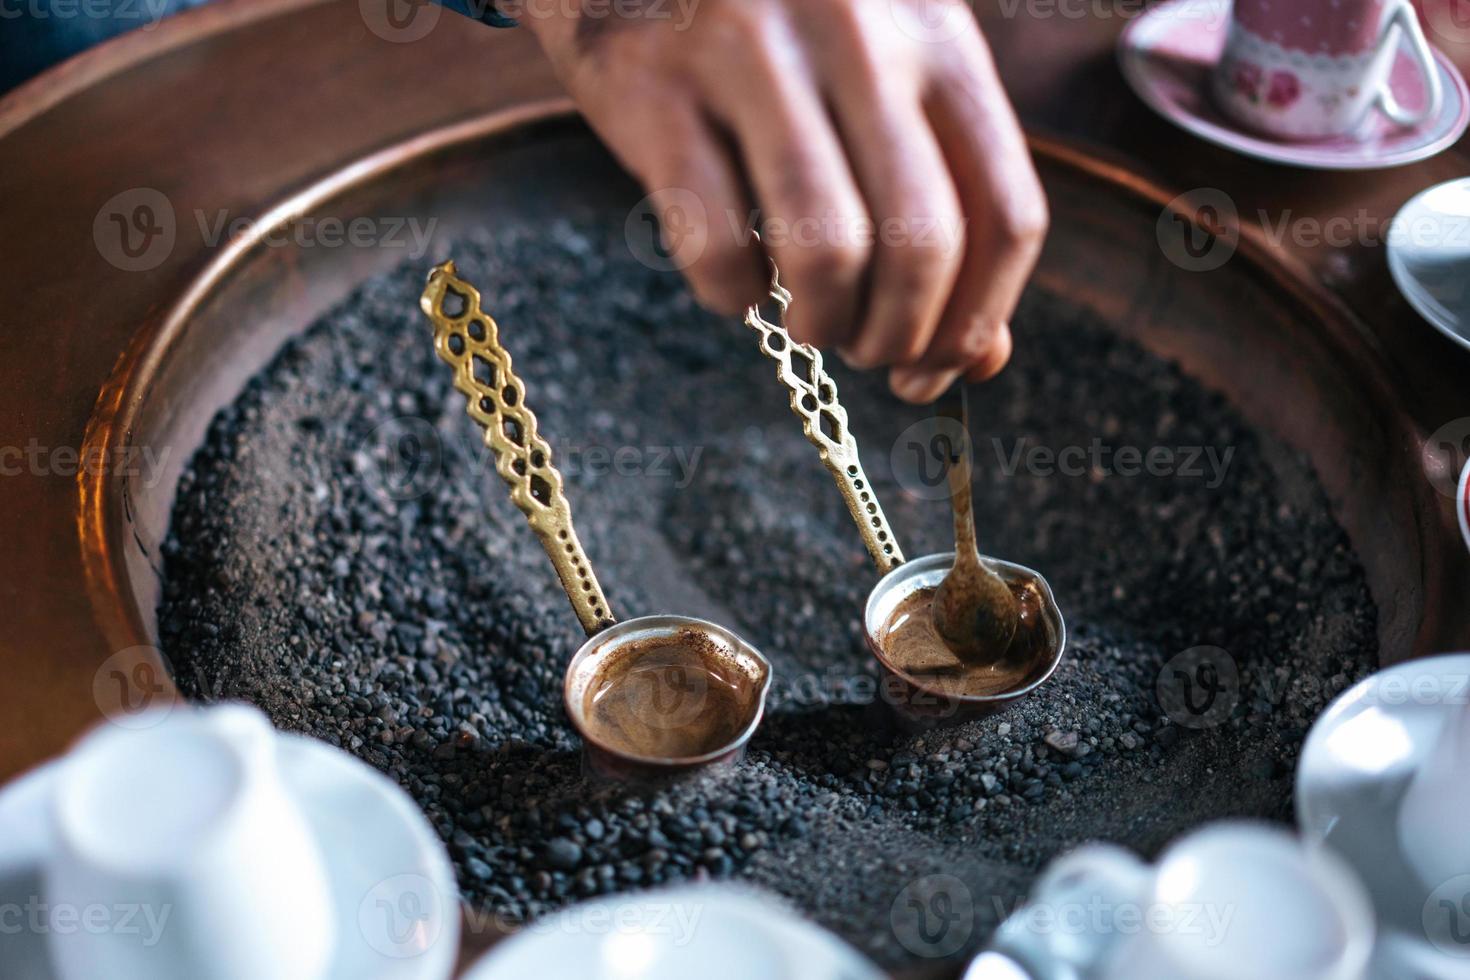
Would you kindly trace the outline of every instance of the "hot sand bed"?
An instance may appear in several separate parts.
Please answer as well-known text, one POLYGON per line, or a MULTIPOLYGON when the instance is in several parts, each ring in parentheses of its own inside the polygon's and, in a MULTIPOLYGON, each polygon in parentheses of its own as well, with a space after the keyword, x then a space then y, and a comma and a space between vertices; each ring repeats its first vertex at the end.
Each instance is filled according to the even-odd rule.
MULTIPOLYGON (((615 608, 626 615, 672 609, 729 624, 768 654, 776 673, 770 713, 737 773, 651 794, 587 786, 559 692, 565 663, 582 639, 543 557, 496 475, 416 309, 424 268, 410 266, 372 282, 285 349, 217 420, 179 488, 166 555, 161 634, 181 687, 194 698, 240 697, 262 705, 279 725, 337 743, 392 774, 420 801, 449 844, 468 900, 517 918, 584 896, 700 875, 731 875, 772 888, 889 965, 914 958, 891 928, 893 902, 905 885, 931 872, 957 875, 972 893, 980 924, 965 944, 973 949, 1048 857, 1095 836, 1151 851, 1198 822, 1222 816, 1290 817, 1291 768, 1306 727, 1329 699, 1376 663, 1376 614, 1361 570, 1303 458, 1246 425, 1224 400, 1055 296, 1032 295, 1017 320, 1017 360, 997 381, 972 391, 977 445, 976 501, 982 548, 1046 572, 1071 627, 1069 657, 1044 689, 1003 715, 926 735, 901 735, 861 701, 877 674, 861 640, 861 606, 877 576, 748 328, 698 312, 675 275, 651 273, 627 255, 621 212, 609 209, 536 231, 509 225, 453 251, 463 276, 481 286, 562 467, 583 539, 615 608), (1198 728, 1169 723, 1157 682, 1171 657, 1203 645, 1226 650, 1240 680, 1219 695, 1233 708, 1222 723, 1198 728), (1127 448, 1171 450, 1171 466, 1129 466, 1127 448)), ((950 547, 947 503, 902 491, 889 459, 899 434, 929 413, 893 402, 879 377, 857 377, 834 369, 870 477, 909 556, 950 547)))

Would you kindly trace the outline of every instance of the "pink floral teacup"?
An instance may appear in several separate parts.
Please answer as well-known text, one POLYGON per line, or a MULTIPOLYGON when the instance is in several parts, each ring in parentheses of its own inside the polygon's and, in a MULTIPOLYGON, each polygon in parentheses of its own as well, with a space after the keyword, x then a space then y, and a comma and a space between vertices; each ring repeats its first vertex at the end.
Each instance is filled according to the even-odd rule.
POLYGON ((1225 51, 1213 75, 1214 94, 1222 109, 1241 123, 1268 134, 1288 140, 1311 140, 1353 134, 1375 110, 1402 127, 1414 126, 1438 114, 1443 98, 1442 84, 1434 58, 1410 0, 1235 0, 1225 51), (1422 77, 1425 97, 1416 109, 1406 109, 1390 89, 1390 75, 1404 40, 1422 77))

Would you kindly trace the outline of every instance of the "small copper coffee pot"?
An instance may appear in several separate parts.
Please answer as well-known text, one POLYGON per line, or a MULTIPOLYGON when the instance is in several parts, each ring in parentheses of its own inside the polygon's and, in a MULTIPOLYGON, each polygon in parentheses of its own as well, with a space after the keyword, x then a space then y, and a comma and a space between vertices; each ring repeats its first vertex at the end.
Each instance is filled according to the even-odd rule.
POLYGON ((857 444, 838 399, 836 385, 824 369, 820 350, 793 341, 783 323, 793 295, 782 286, 773 262, 770 296, 778 309, 778 322, 770 322, 754 305, 746 310, 745 323, 760 335, 761 352, 777 363, 777 376, 789 392, 791 409, 802 419, 803 431, 836 483, 868 551, 882 576, 871 593, 865 607, 864 630, 868 647, 882 669, 883 681, 878 694, 905 724, 915 727, 952 724, 993 713, 1030 693, 1050 677, 1060 663, 1066 647, 1066 625, 1045 577, 1020 565, 985 556, 980 559, 1007 582, 1032 582, 1041 598, 1041 630, 1048 643, 1036 650, 1022 681, 1009 689, 985 695, 956 693, 932 679, 917 677, 897 667, 884 650, 884 633, 900 602, 917 591, 936 587, 954 563, 954 553, 933 554, 907 563, 860 462, 857 444))
POLYGON ((594 774, 622 780, 664 778, 737 763, 762 718, 772 678, 771 664, 754 646, 724 626, 691 617, 658 614, 617 622, 578 537, 550 446, 538 432, 536 417, 525 404, 525 388, 499 338, 498 323, 482 311, 479 291, 457 276, 453 262, 445 262, 431 270, 420 306, 433 325, 436 353, 454 369, 454 385, 468 397, 467 412, 482 428, 497 469, 546 552, 588 638, 568 663, 563 692, 567 715, 583 739, 585 765, 594 774), (636 717, 616 715, 623 706, 637 704, 636 717), (700 732, 696 740, 685 739, 684 732, 700 732))

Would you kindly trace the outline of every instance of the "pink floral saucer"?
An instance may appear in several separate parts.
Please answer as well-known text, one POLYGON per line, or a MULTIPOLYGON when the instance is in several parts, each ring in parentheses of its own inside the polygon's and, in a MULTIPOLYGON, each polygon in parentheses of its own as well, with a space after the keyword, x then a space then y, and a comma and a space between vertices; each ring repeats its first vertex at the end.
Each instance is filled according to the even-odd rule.
MULTIPOLYGON (((1162 116, 1193 134, 1244 155, 1277 163, 1322 170, 1360 170, 1400 166, 1431 157, 1453 144, 1470 124, 1470 91, 1463 76, 1442 52, 1435 52, 1444 88, 1444 105, 1437 116, 1416 127, 1399 128, 1376 111, 1365 123, 1359 138, 1341 137, 1309 142, 1286 142, 1245 130, 1217 109, 1211 95, 1211 72, 1223 53, 1229 24, 1229 0, 1176 0, 1154 7, 1129 25, 1118 43, 1122 73, 1139 97, 1162 116)), ((1394 93, 1407 109, 1424 104, 1424 83, 1409 54, 1401 52, 1390 77, 1394 93)), ((1271 95, 1283 99, 1291 98, 1292 87, 1287 79, 1277 79, 1271 95)))

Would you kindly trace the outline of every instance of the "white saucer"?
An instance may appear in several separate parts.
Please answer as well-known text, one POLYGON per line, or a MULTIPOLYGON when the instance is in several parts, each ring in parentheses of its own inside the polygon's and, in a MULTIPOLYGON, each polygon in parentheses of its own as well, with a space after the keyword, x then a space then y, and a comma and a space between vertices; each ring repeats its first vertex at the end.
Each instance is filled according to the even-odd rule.
POLYGON ((1461 178, 1431 187, 1409 200, 1393 219, 1388 240, 1388 263, 1393 279, 1410 304, 1424 319, 1460 345, 1470 349, 1470 178, 1461 178))
POLYGON ((1383 927, 1408 934, 1423 933, 1420 921, 1426 890, 1398 842, 1399 809, 1411 780, 1436 745, 1447 721, 1444 699, 1470 697, 1470 654, 1461 653, 1411 660, 1380 671, 1339 696, 1313 726, 1306 739, 1296 773, 1296 806, 1299 827, 1306 838, 1328 843, 1351 864, 1368 887, 1383 927))
MULTIPOLYGON (((1123 75, 1139 97, 1164 118, 1201 138, 1247 156, 1275 163, 1320 170, 1364 170, 1398 166, 1429 158, 1454 144, 1470 125, 1470 90, 1458 69, 1443 53, 1435 50, 1445 101, 1438 115, 1415 127, 1399 128, 1376 112, 1355 136, 1300 142, 1281 141, 1244 129, 1217 109, 1209 89, 1209 77, 1224 48, 1229 25, 1230 0, 1174 0, 1151 8, 1128 25, 1119 40, 1118 55, 1123 75)), ((1425 85, 1410 55, 1402 50, 1390 76, 1390 85, 1402 104, 1413 109, 1423 104, 1425 85)))
POLYGON ((884 974, 852 948, 806 920, 780 900, 730 886, 709 885, 664 889, 585 902, 535 921, 490 951, 469 970, 463 980, 633 980, 749 980, 883 980, 884 974))
MULTIPOLYGON (((447 980, 458 955, 460 916, 457 886, 442 843, 412 800, 391 780, 342 751, 302 736, 280 735, 277 756, 283 780, 302 809, 322 851, 336 907, 338 944, 328 976, 332 980, 447 980)), ((44 898, 42 868, 52 847, 48 801, 59 764, 52 762, 23 775, 0 792, 0 908, 19 908, 25 914, 44 898)), ((45 933, 0 921, 0 957, 5 976, 26 980, 52 980, 45 933)))

